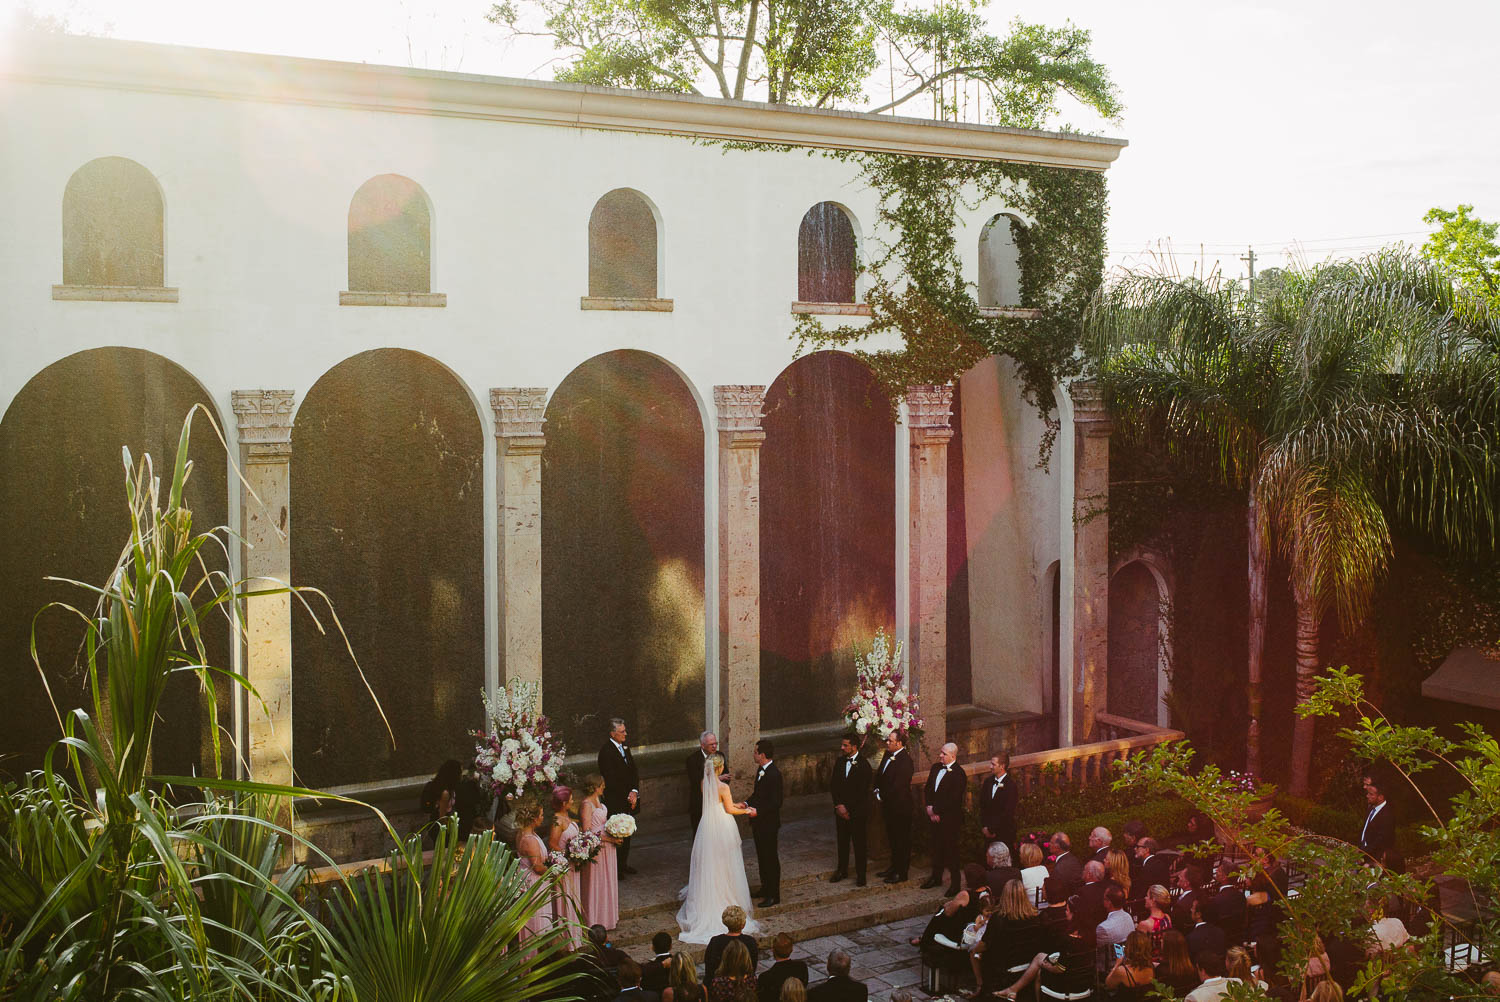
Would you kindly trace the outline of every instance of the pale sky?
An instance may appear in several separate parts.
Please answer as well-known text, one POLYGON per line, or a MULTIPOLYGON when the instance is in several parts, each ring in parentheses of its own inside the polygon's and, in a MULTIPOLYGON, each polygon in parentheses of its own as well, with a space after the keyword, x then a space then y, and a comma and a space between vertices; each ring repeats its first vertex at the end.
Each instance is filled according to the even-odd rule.
MULTIPOLYGON (((1420 219, 1430 206, 1472 202, 1483 219, 1500 219, 1500 137, 1495 40, 1500 37, 1500 0, 1182 0, 1016 0, 987 8, 997 31, 1013 16, 1054 25, 1066 18, 1093 31, 1095 57, 1110 68, 1127 108, 1121 123, 1103 123, 1076 110, 1065 118, 1077 127, 1131 141, 1110 171, 1110 264, 1152 266, 1152 253, 1168 252, 1184 274, 1205 267, 1243 276, 1245 248, 1255 246, 1258 268, 1281 264, 1289 251, 1311 259, 1359 253, 1401 239, 1419 243, 1428 231, 1420 219)), ((208 0, 29 0, 32 11, 65 17, 71 28, 130 39, 546 79, 552 54, 544 42, 506 42, 483 17, 489 0, 261 0, 253 4, 208 0)), ((876 80, 869 97, 879 104, 883 90, 876 80)), ((920 114, 916 101, 902 113, 920 114)))

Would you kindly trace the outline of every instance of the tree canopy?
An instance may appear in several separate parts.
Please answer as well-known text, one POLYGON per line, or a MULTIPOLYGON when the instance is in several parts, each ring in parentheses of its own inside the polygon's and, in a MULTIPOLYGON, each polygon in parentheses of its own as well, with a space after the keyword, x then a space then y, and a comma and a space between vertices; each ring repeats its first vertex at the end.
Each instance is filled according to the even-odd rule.
POLYGON ((898 6, 896 0, 502 0, 492 6, 487 18, 512 34, 550 36, 567 61, 555 74, 560 81, 650 90, 716 94, 722 97, 824 107, 869 105, 868 90, 886 89, 888 99, 864 110, 883 112, 907 106, 926 95, 939 117, 957 117, 965 93, 974 88, 984 120, 1015 127, 1042 128, 1057 114, 1064 93, 1108 119, 1117 119, 1123 108, 1106 68, 1091 57, 1091 33, 1068 22, 1059 28, 1013 20, 1006 35, 991 34, 978 0, 946 0, 932 9, 898 6), (870 87, 883 59, 887 65, 886 88, 870 87))
POLYGON ((1472 215, 1472 204, 1461 204, 1451 211, 1435 206, 1422 217, 1425 223, 1439 225, 1439 229, 1430 235, 1422 250, 1423 256, 1448 268, 1460 282, 1489 301, 1491 309, 1500 309, 1500 243, 1496 240, 1500 232, 1500 223, 1484 221, 1472 215))

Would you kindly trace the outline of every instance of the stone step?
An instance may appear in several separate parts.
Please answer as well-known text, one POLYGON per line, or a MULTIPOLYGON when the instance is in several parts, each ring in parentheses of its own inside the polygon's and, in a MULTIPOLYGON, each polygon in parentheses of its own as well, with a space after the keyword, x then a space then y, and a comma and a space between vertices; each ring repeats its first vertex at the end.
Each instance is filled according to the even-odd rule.
MULTIPOLYGON (((808 885, 822 885, 826 892, 825 897, 846 890, 863 891, 869 889, 854 887, 852 875, 837 884, 827 883, 833 872, 832 868, 819 871, 808 871, 788 873, 784 867, 781 883, 783 905, 793 899, 795 891, 808 885)), ((620 916, 621 920, 661 912, 675 913, 681 903, 674 898, 649 901, 628 907, 621 905, 620 916)), ((880 879, 870 876, 871 886, 881 883, 880 879)), ((759 884, 752 878, 749 883, 752 888, 758 888, 759 884)), ((756 909, 756 915, 762 914, 763 909, 756 909)), ((752 866, 748 872, 754 872, 752 866)))

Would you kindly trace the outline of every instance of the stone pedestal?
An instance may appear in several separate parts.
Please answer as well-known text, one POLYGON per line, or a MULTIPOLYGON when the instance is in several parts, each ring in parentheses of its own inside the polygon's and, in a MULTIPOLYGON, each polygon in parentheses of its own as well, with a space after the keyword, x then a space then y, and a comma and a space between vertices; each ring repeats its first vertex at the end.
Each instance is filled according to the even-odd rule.
POLYGON ((291 595, 253 595, 249 593, 290 587, 289 471, 294 397, 293 391, 253 390, 232 392, 232 404, 239 430, 241 573, 244 583, 244 675, 255 692, 249 696, 247 727, 249 779, 259 782, 293 786, 291 595))
POLYGON ((759 572, 760 450, 766 436, 761 425, 765 386, 723 385, 713 387, 718 429, 718 623, 719 718, 716 725, 721 744, 731 752, 729 770, 738 790, 756 774, 752 751, 760 731, 760 583, 759 572))
POLYGON ((953 388, 948 385, 938 386, 925 385, 908 387, 906 396, 910 449, 910 520, 908 570, 910 585, 910 636, 908 650, 911 678, 926 724, 926 760, 933 760, 942 744, 948 740, 946 722, 947 694, 946 630, 947 612, 947 447, 954 434, 950 422, 953 388))
POLYGON ((541 560, 541 460, 546 400, 546 388, 493 388, 490 392, 497 438, 498 575, 500 612, 499 647, 499 678, 503 684, 518 679, 534 682, 540 688, 542 681, 541 560))
POLYGON ((1072 740, 1074 744, 1093 741, 1096 715, 1107 707, 1109 547, 1107 507, 1109 495, 1109 442, 1111 427, 1100 389, 1094 383, 1077 382, 1068 391, 1073 402, 1075 446, 1074 481, 1074 564, 1073 621, 1074 625, 1073 716, 1072 740))

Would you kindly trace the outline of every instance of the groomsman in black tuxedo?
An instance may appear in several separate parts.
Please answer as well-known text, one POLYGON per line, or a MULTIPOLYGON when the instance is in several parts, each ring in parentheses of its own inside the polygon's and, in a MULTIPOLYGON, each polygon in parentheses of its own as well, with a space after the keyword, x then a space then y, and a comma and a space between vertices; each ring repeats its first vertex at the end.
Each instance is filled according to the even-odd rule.
POLYGON ((849 875, 849 851, 852 840, 854 850, 856 886, 866 886, 868 831, 867 827, 872 777, 872 768, 859 754, 859 740, 850 734, 841 740, 839 754, 833 766, 830 782, 831 795, 834 805, 837 842, 837 869, 829 881, 838 883, 849 875))
POLYGON ((959 747, 952 742, 942 745, 937 761, 931 768, 923 791, 924 805, 930 826, 929 845, 933 860, 933 872, 922 888, 933 888, 941 885, 943 870, 950 870, 951 878, 947 893, 951 896, 957 894, 960 888, 961 864, 959 850, 963 805, 967 780, 964 770, 955 763, 959 747))
POLYGON ((1019 793, 1019 785, 1008 777, 1009 754, 1003 752, 991 757, 992 777, 981 786, 979 807, 982 833, 988 842, 1002 841, 1011 851, 1014 859, 1019 850, 1015 843, 1016 829, 1015 816, 1019 793))
MULTIPOLYGON (((598 771, 605 781, 604 803, 610 816, 619 813, 637 814, 639 806, 639 773, 627 743, 628 734, 625 721, 620 718, 611 718, 608 738, 600 748, 597 761, 598 771)), ((617 859, 620 875, 635 874, 636 870, 628 865, 631 838, 620 841, 617 850, 617 859)))
POLYGON ((771 739, 757 740, 753 756, 758 769, 752 792, 745 805, 753 811, 749 822, 756 849, 763 898, 757 906, 763 908, 779 904, 781 868, 779 858, 779 845, 780 812, 783 802, 783 779, 774 761, 774 746, 771 739))
POLYGON ((890 867, 881 874, 889 885, 907 881, 911 850, 911 829, 914 807, 911 786, 914 770, 914 764, 905 746, 905 733, 897 731, 886 738, 886 752, 875 780, 875 796, 882 806, 883 818, 891 853, 890 867))

